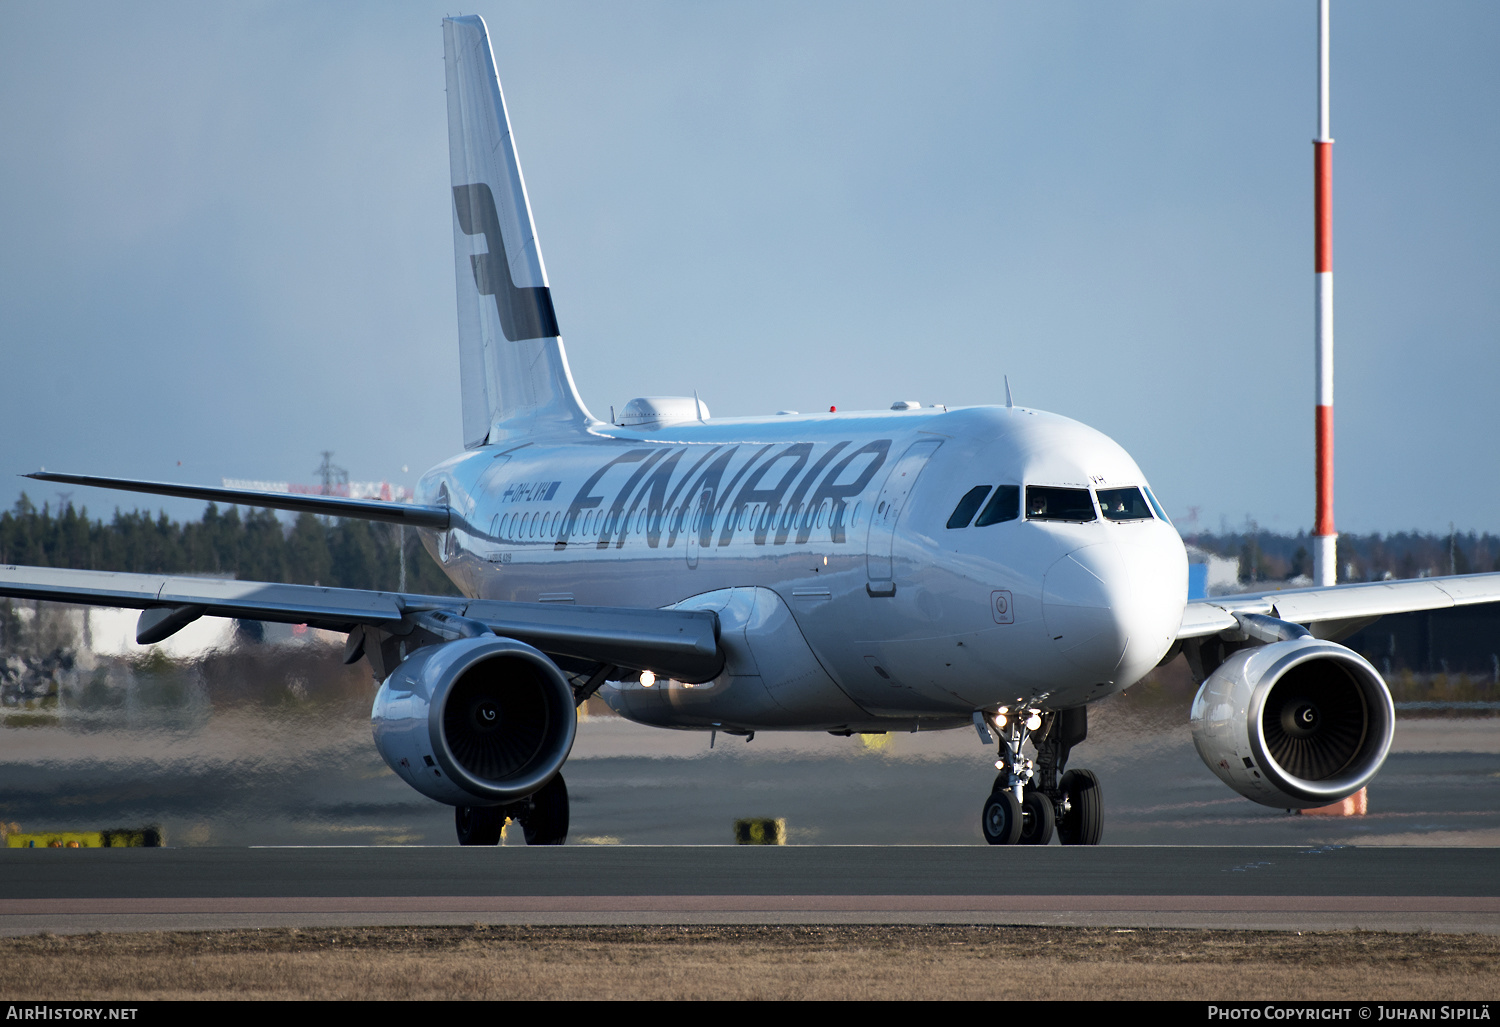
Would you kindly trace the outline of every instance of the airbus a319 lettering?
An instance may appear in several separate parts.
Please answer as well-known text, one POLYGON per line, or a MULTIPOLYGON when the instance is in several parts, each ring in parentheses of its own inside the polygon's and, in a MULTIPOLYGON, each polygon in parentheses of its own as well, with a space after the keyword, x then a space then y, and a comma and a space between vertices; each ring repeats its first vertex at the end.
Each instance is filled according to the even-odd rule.
POLYGON ((697 397, 636 398, 608 423, 590 415, 570 374, 485 25, 475 16, 443 21, 465 450, 422 476, 413 505, 41 473, 47 480, 412 524, 465 598, 20 567, 0 568, 0 595, 142 608, 137 640, 155 643, 203 614, 308 623, 348 634, 347 660, 367 659, 381 683, 372 711, 375 744, 392 769, 422 794, 455 807, 460 842, 493 845, 511 817, 534 845, 563 843, 570 815, 562 770, 576 735, 575 707, 597 691, 623 717, 661 727, 749 735, 766 730, 874 732, 968 728, 997 746, 999 772, 980 819, 990 844, 1098 844, 1104 827, 1099 781, 1070 758, 1087 734, 1087 705, 1127 687, 1181 650, 1203 684, 1190 712, 1196 745, 1207 766, 1242 796, 1279 808, 1319 807, 1358 791, 1378 772, 1392 740, 1394 704, 1377 670, 1336 640, 1385 613, 1500 600, 1500 574, 1188 600, 1185 548, 1134 459, 1104 434, 1068 418, 1011 405, 950 410, 899 402, 893 410, 715 419, 697 397))

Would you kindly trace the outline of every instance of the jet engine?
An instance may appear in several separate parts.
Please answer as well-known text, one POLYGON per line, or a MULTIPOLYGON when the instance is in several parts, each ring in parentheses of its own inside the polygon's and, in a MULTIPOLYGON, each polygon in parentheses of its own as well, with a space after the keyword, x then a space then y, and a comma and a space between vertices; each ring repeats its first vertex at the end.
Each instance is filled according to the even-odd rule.
POLYGON ((1394 706, 1388 689, 1377 671, 1354 651, 1332 642, 1304 637, 1235 651, 1205 680, 1190 710, 1194 741, 1201 758, 1226 784, 1245 797, 1268 806, 1303 809, 1331 804, 1363 788, 1382 766, 1393 738, 1394 706))
POLYGON ((576 733, 576 714, 571 688, 557 666, 545 654, 517 640, 489 636, 459 639, 424 647, 402 662, 381 685, 371 713, 375 744, 388 765, 410 785, 428 797, 454 806, 493 805, 515 802, 539 790, 559 771, 570 752, 576 733))

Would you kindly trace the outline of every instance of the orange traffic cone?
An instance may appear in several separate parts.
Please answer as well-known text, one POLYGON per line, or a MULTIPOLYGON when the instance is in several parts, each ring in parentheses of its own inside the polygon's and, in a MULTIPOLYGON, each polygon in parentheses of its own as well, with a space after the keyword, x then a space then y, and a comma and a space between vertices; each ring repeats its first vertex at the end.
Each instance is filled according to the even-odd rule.
POLYGON ((1321 807, 1301 810, 1299 812, 1305 815, 1345 816, 1366 815, 1368 807, 1367 789, 1362 787, 1359 791, 1333 804, 1321 807))

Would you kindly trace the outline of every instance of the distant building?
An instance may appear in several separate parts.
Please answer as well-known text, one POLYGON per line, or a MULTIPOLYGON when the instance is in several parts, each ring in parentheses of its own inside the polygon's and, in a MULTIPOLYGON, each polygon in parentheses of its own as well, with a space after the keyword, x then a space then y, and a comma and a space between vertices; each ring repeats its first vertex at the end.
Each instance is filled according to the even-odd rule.
POLYGON ((1239 580, 1239 562, 1235 559, 1214 554, 1189 544, 1186 548, 1189 564, 1188 599, 1200 599, 1237 592, 1243 590, 1239 580))

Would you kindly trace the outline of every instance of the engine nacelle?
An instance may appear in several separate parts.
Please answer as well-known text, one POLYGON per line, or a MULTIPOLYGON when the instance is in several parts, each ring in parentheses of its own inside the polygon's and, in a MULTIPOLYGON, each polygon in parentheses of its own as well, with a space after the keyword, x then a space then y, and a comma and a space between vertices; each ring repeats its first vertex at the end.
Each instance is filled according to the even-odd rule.
POLYGON ((1363 788, 1381 767, 1392 742, 1395 706, 1381 675, 1357 653, 1335 643, 1307 637, 1238 650, 1205 680, 1193 702, 1191 713, 1194 742, 1203 761, 1227 784, 1244 797, 1275 808, 1311 808, 1331 804, 1363 788))
POLYGON ((576 713, 571 689, 558 667, 540 651, 515 640, 490 636, 461 639, 424 647, 402 662, 380 687, 371 713, 375 745, 392 770, 427 797, 455 806, 503 804, 519 800, 541 789, 559 770, 569 754, 576 734, 576 713))

